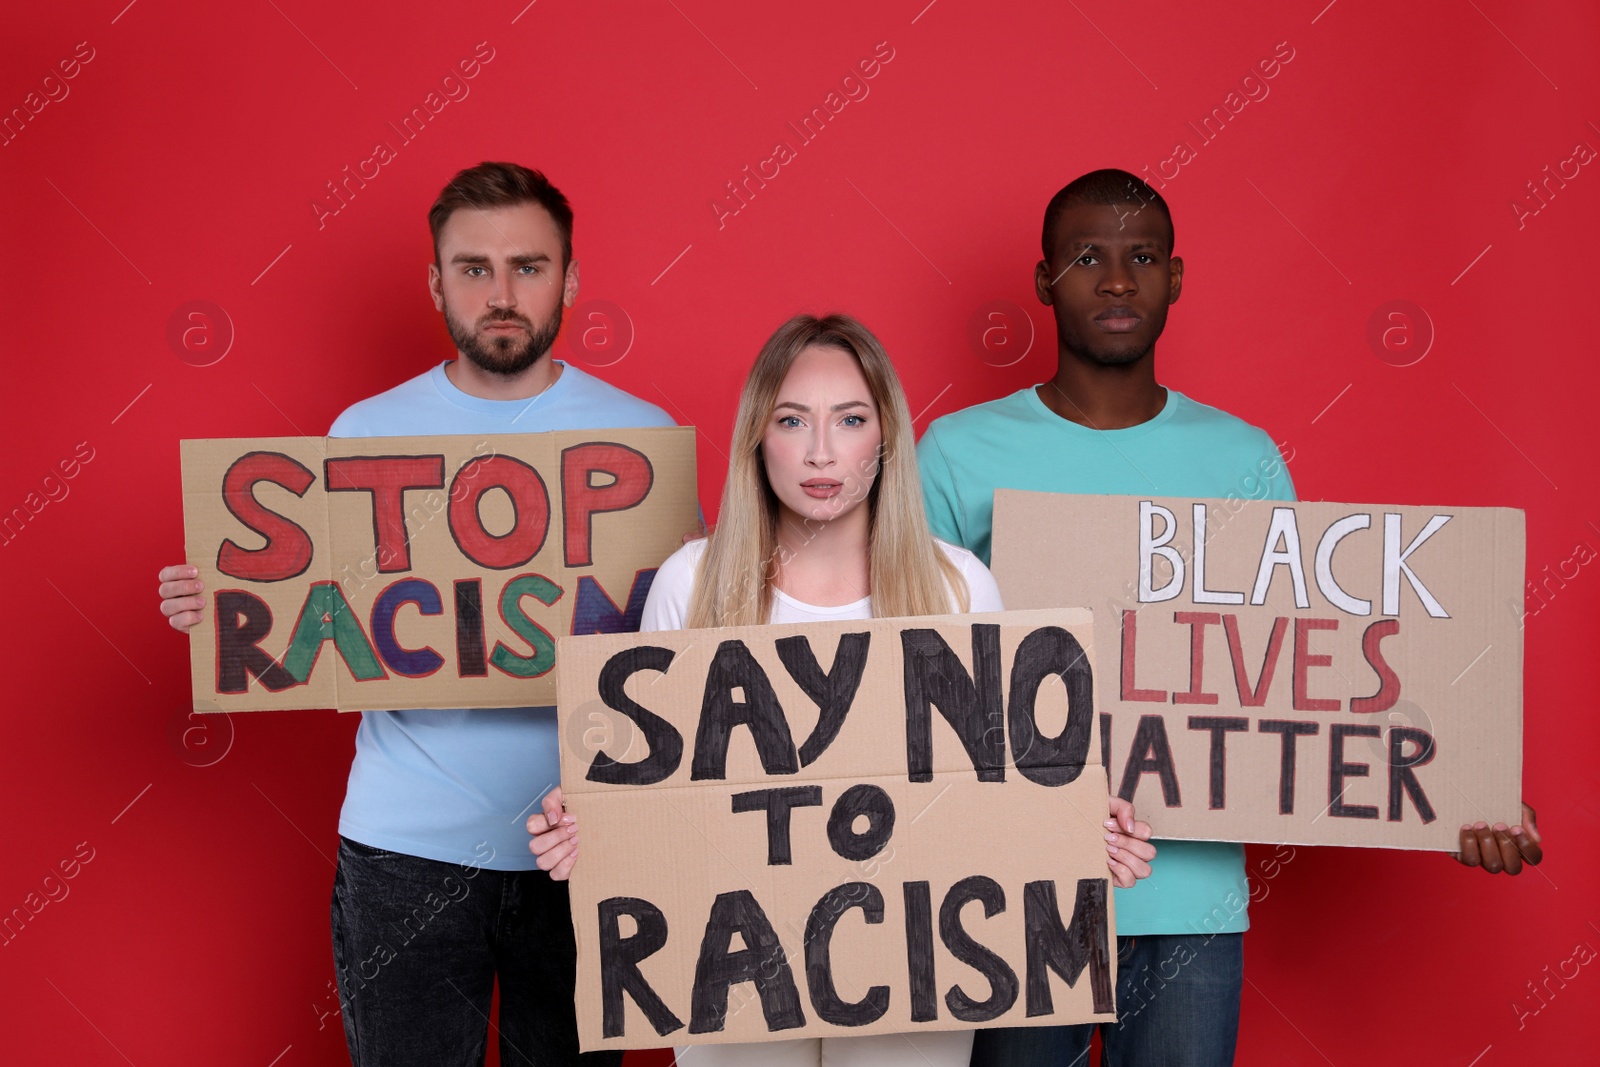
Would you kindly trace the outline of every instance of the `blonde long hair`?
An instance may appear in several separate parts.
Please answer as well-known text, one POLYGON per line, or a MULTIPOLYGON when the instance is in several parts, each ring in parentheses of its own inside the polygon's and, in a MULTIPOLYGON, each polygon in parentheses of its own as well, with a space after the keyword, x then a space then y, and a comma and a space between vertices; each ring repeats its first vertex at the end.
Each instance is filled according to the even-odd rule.
POLYGON ((962 574, 933 540, 925 516, 910 416, 903 388, 884 347, 864 325, 849 316, 834 314, 822 318, 800 314, 782 325, 766 342, 747 377, 736 418, 730 463, 718 521, 699 568, 688 614, 689 628, 766 624, 769 620, 773 601, 772 587, 783 562, 777 537, 779 506, 764 469, 760 446, 784 379, 800 353, 810 346, 834 347, 857 358, 879 411, 882 433, 878 474, 864 504, 869 508, 869 579, 874 617, 916 616, 969 610, 970 596, 962 574))

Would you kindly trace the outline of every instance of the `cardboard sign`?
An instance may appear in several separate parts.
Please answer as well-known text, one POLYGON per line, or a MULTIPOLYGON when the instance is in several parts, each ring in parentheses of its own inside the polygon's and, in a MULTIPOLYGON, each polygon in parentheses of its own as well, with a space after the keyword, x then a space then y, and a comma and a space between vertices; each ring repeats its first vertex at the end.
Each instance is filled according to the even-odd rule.
POLYGON ((1115 952, 1103 824, 1108 804, 1095 731, 1091 616, 1082 610, 851 621, 562 639, 559 678, 563 789, 584 845, 570 887, 578 950, 577 1010, 585 1050, 1109 1020, 1114 1012, 1115 952))
POLYGON ((187 557, 205 583, 206 618, 191 636, 194 710, 204 712, 321 708, 378 709, 547 706, 554 703, 555 634, 635 630, 654 571, 697 522, 693 429, 657 428, 483 436, 194 440, 181 442, 187 557))
POLYGON ((1003 490, 995 495, 993 569, 1008 607, 1093 606, 1099 647, 1109 650, 1098 690, 1111 789, 1130 800, 1163 838, 1454 850, 1463 823, 1520 822, 1523 514, 1507 509, 1060 495, 1003 490))

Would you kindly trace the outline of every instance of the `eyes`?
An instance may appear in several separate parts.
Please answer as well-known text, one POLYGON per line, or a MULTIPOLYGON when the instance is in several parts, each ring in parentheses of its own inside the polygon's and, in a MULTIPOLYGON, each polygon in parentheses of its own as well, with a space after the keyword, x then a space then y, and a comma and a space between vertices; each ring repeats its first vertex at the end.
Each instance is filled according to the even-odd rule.
MULTIPOLYGON (((777 417, 775 421, 776 426, 783 429, 800 429, 804 427, 804 422, 801 416, 792 414, 785 414, 777 417)), ((846 428, 855 429, 866 426, 868 422, 867 417, 858 413, 847 413, 839 419, 839 425, 846 428)))
MULTIPOLYGON (((1157 264, 1157 259, 1153 254, 1145 252, 1133 253, 1131 259, 1136 265, 1147 266, 1157 264)), ((1093 252, 1085 252, 1074 261, 1075 265, 1092 266, 1100 263, 1097 254, 1093 252)))
MULTIPOLYGON (((536 276, 542 272, 539 264, 523 263, 513 268, 513 273, 518 276, 527 277, 536 276)), ((464 267, 463 273, 467 278, 482 278, 490 276, 490 269, 484 266, 475 264, 464 267)))

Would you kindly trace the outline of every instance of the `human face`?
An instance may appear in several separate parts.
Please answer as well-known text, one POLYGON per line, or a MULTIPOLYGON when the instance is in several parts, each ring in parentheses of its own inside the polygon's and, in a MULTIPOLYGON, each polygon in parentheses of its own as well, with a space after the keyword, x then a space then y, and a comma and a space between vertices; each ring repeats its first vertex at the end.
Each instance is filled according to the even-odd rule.
POLYGON ((548 352, 559 331, 563 306, 571 307, 577 292, 577 263, 563 267, 561 236, 550 214, 536 203, 489 209, 463 208, 449 216, 439 234, 438 261, 430 267, 430 289, 437 309, 444 313, 447 327, 461 357, 487 372, 510 378, 528 369, 548 352))
POLYGON ((1054 307, 1059 345, 1079 358, 1105 367, 1136 363, 1150 353, 1164 328, 1168 307, 1180 297, 1183 261, 1171 255, 1171 226, 1158 207, 1133 203, 1121 205, 1074 204, 1061 214, 1054 229, 1052 254, 1036 267, 1036 291, 1041 302, 1054 307))
POLYGON ((767 478, 783 510, 792 518, 827 523, 857 512, 870 493, 878 473, 882 432, 878 409, 860 364, 851 353, 833 347, 811 346, 802 351, 790 368, 780 388, 762 438, 761 451, 767 478))

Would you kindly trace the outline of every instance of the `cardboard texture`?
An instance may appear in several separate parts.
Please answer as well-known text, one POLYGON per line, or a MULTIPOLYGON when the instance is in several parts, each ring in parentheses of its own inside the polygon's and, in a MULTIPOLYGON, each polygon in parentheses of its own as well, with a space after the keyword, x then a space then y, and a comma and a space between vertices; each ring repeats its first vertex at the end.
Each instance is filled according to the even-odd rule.
POLYGON ((554 704, 555 635, 635 630, 653 572, 698 521, 693 428, 652 428, 511 435, 374 438, 292 438, 182 441, 186 554, 204 581, 208 611, 190 639, 194 710, 206 712, 331 708, 351 710, 544 706, 554 704))
POLYGON ((1510 509, 1062 495, 1003 490, 995 494, 992 568, 1008 607, 1092 606, 1102 662, 1098 692, 1112 790, 1131 800, 1161 838, 1454 850, 1463 823, 1520 822, 1524 514, 1510 509))
POLYGON ((1103 835, 1108 803, 1094 730, 1091 619, 1086 611, 1045 611, 668 632, 561 640, 562 787, 584 844, 570 887, 578 951, 577 1010, 585 1050, 1111 1020, 1115 985, 1114 929, 1103 835))

